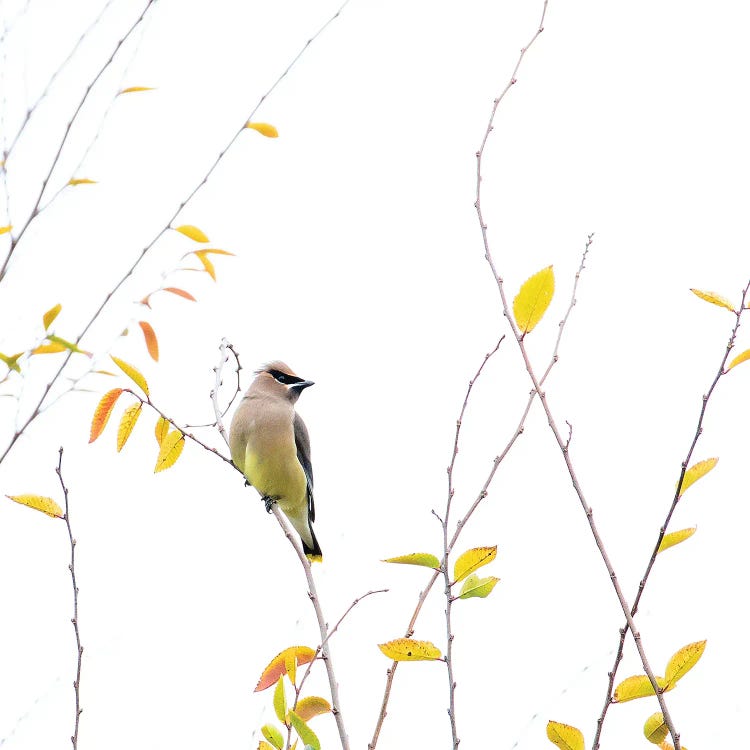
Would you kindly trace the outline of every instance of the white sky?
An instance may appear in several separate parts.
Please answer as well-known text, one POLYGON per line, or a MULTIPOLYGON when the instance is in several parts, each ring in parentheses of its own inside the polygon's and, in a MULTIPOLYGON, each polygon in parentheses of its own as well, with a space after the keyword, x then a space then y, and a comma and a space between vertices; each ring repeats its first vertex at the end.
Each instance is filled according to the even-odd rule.
MULTIPOLYGON (((334 623, 354 598, 375 587, 391 589, 359 604, 332 643, 351 746, 365 748, 375 725, 388 664, 375 645, 402 635, 428 571, 383 565, 379 559, 416 550, 440 552, 440 529, 430 511, 444 509, 453 430, 467 382, 505 327, 474 213, 475 157, 491 107, 540 18, 541 2, 351 2, 261 107, 255 118, 278 126, 277 141, 246 131, 178 221, 199 225, 217 246, 238 255, 217 260, 218 284, 199 273, 168 277, 200 298, 197 305, 163 295, 146 313, 130 303, 153 289, 192 245, 174 232, 161 239, 82 344, 89 350, 114 353, 142 367, 156 404, 181 423, 210 422, 213 371, 224 335, 241 352, 243 388, 258 364, 279 357, 315 384, 298 403, 312 436, 319 535, 326 562, 315 570, 327 618, 334 623), (138 336, 117 340, 118 332, 146 315, 161 339, 161 362, 151 363, 138 336)), ((571 455, 628 599, 632 600, 695 429, 701 399, 716 371, 734 318, 692 296, 689 287, 711 289, 737 300, 748 274, 748 10, 744 4, 551 2, 544 29, 502 105, 486 154, 483 202, 494 255, 511 297, 530 274, 554 264, 557 298, 527 345, 540 370, 546 366, 588 233, 597 233, 547 394, 559 422, 574 424, 571 455)), ((96 445, 87 445, 90 416, 100 394, 114 382, 90 380, 94 393, 68 395, 33 425, 0 468, 0 493, 61 496, 54 471, 61 443, 76 538, 83 647, 81 748, 257 748, 259 726, 272 719, 271 694, 251 694, 262 668, 282 648, 318 640, 298 561, 259 501, 225 465, 190 444, 175 468, 154 477, 153 417, 143 416, 126 450, 116 455, 114 423, 96 445)), ((76 175, 100 182, 67 191, 31 226, 0 289, 0 352, 11 353, 34 344, 43 311, 61 301, 56 333, 73 338, 113 285, 191 191, 279 74, 337 8, 337 2, 201 3, 161 0, 92 93, 50 189, 67 182, 95 134, 99 136, 76 175), (119 87, 154 85, 157 91, 119 98, 101 121, 119 87)), ((463 747, 542 748, 548 718, 580 726, 590 747, 623 617, 538 404, 458 548, 497 543, 498 559, 484 571, 502 579, 490 598, 456 603, 454 615, 458 723, 463 747)), ((656 672, 681 645, 708 638, 706 656, 667 701, 688 748, 729 745, 747 712, 744 702, 746 540, 747 364, 721 380, 694 458, 720 457, 719 467, 684 496, 672 528, 699 526, 694 538, 659 559, 637 620, 656 672)), ((74 658, 67 538, 63 524, 9 502, 0 505, 0 745, 9 750, 66 747, 72 727, 74 658)), ((84 87, 146 2, 116 0, 36 114, 7 166, 11 222, 19 227, 84 87)), ((103 3, 32 1, 0 45, 3 144, 103 3)), ((458 509, 468 507, 517 423, 530 386, 514 343, 506 340, 474 391, 456 475, 458 509)), ((449 745, 445 666, 429 662, 400 667, 379 748, 449 745)), ((640 731, 656 700, 612 707, 603 740, 609 750, 648 746, 640 731)), ((443 600, 434 592, 415 633, 444 649, 443 600)), ((22 414, 54 365, 50 357, 24 383, 22 414)), ((0 451, 12 430, 17 401, 0 398, 0 451)), ((325 747, 337 746, 334 721, 327 716, 312 721, 325 747)), ((630 640, 620 677, 641 671, 630 640)), ((0 7, 5 26, 28 4, 5 1, 0 7)), ((310 687, 328 695, 322 667, 310 687)), ((750 347, 747 323, 741 330, 737 351, 750 347)))

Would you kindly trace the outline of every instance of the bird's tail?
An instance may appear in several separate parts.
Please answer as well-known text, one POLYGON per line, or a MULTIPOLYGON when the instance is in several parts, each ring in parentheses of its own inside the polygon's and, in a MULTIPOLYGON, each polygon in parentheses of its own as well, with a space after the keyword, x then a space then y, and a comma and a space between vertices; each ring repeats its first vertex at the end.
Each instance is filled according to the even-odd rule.
POLYGON ((322 562, 323 559, 322 552, 316 537, 311 523, 308 523, 309 532, 312 542, 312 547, 307 543, 304 538, 301 538, 304 553, 311 562, 322 562))

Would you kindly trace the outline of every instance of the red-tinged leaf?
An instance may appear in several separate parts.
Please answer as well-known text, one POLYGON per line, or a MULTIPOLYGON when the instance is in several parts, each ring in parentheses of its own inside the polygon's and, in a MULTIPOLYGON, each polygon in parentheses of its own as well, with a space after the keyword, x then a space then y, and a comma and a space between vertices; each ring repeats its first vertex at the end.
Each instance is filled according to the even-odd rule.
POLYGON ((69 180, 68 185, 73 186, 93 184, 97 184, 97 181, 86 178, 76 178, 69 180))
POLYGON ((121 388, 116 388, 109 391, 102 397, 95 410, 91 425, 89 443, 94 442, 102 433, 105 428, 117 400, 124 390, 121 388))
POLYGON ((668 734, 668 728, 661 711, 651 715, 646 721, 644 725, 644 734, 647 740, 653 744, 660 745, 666 738, 668 734))
POLYGON ((149 396, 149 390, 148 385, 143 375, 133 366, 123 360, 112 355, 110 355, 114 363, 144 392, 146 396, 149 396))
POLYGON ((712 470, 717 464, 719 459, 715 457, 709 459, 703 460, 696 463, 685 471, 679 493, 681 497, 689 487, 712 470))
POLYGON ((142 331, 149 354, 155 362, 159 360, 159 350, 158 341, 153 327, 146 321, 139 321, 138 323, 142 331))
POLYGON ((211 260, 204 254, 199 251, 196 251, 195 254, 203 265, 204 269, 211 277, 216 282, 216 275, 214 266, 211 260))
POLYGON ((379 648, 384 655, 395 661, 413 661, 436 660, 441 658, 440 650, 428 641, 423 641, 406 638, 399 638, 383 644, 378 644, 379 648))
POLYGON ((459 582, 481 567, 491 562, 496 558, 497 552, 497 545, 490 547, 479 547, 468 550, 458 557, 454 565, 454 582, 459 582))
POLYGON ((128 407, 124 412, 121 418, 117 438, 117 451, 120 452, 127 441, 140 415, 143 403, 139 402, 128 407))
POLYGON ((165 438, 169 432, 170 426, 169 421, 165 418, 160 416, 157 420, 155 427, 155 434, 156 440, 159 446, 161 446, 165 438))
POLYGON ((254 130, 269 138, 278 138, 278 131, 276 127, 267 123, 260 123, 246 122, 245 128, 254 130))
POLYGON ((43 323, 45 331, 46 331, 59 314, 61 310, 61 304, 58 303, 43 314, 43 323))
POLYGON ((331 712, 331 706, 329 702, 322 697, 314 696, 307 696, 299 700, 295 709, 295 713, 306 722, 316 716, 331 712))
POLYGON ((750 359, 750 349, 747 349, 735 357, 733 359, 727 367, 727 372, 733 368, 739 364, 744 362, 750 359))
POLYGON ((130 87, 124 88, 118 92, 118 95, 140 92, 150 91, 154 90, 154 87, 140 86, 132 86, 130 87))
POLYGON ((56 342, 51 343, 46 343, 39 346, 32 350, 31 354, 49 354, 60 353, 68 350, 64 345, 56 342))
POLYGON ((209 242, 209 240, 205 233, 197 227, 193 225, 182 225, 174 229, 180 233, 196 242, 202 243, 209 242))
POLYGON ((180 288, 170 287, 166 287, 162 290, 173 294, 181 297, 190 301, 196 301, 196 299, 193 295, 186 291, 180 288))
POLYGON ((578 729, 572 726, 553 721, 549 721, 546 730, 548 739, 561 750, 584 750, 585 747, 583 735, 578 729))
POLYGON ((53 517, 62 518, 64 514, 61 508, 53 499, 48 497, 30 494, 25 494, 16 496, 8 495, 5 496, 18 503, 42 512, 49 516, 53 517))
POLYGON ((433 569, 440 569, 440 562, 438 558, 430 553, 417 552, 381 560, 384 562, 390 563, 411 565, 427 567, 433 569))
POLYGON ((160 472, 173 466, 180 456, 184 447, 184 436, 178 429, 168 433, 161 443, 160 448, 155 467, 154 473, 160 472))
POLYGON ((266 667, 263 671, 254 692, 259 692, 275 685, 279 677, 287 673, 286 665, 288 655, 292 654, 296 660, 297 665, 303 665, 308 663, 313 660, 316 654, 315 650, 304 646, 294 646, 286 649, 278 654, 274 658, 266 667))
POLYGON ((682 679, 688 671, 694 667, 703 655, 706 644, 706 639, 702 641, 691 643, 678 650, 670 659, 665 670, 665 677, 667 688, 672 688, 678 680, 682 679))
POLYGON ((690 537, 695 533, 697 527, 691 527, 666 534, 662 539, 657 552, 657 554, 684 541, 690 537))
POLYGON ((2 235, 6 233, 9 233, 12 229, 12 225, 7 225, 3 226, 0 226, 0 235, 2 235))
POLYGON ((17 361, 23 354, 23 352, 20 352, 13 355, 7 355, 0 353, 0 359, 9 369, 20 373, 21 371, 17 361))
POLYGON ((702 291, 697 289, 691 288, 690 291, 700 298, 710 303, 724 308, 734 312, 734 308, 731 302, 726 298, 713 292, 702 291))
POLYGON ((143 305, 151 309, 150 301, 151 295, 152 297, 153 292, 148 294, 140 300, 139 304, 143 305))
POLYGON ((555 285, 553 267, 550 266, 536 273, 524 282, 513 302, 513 312, 516 323, 522 335, 531 332, 541 319, 548 308, 554 294, 555 285))
POLYGON ((290 722, 304 744, 305 747, 309 746, 314 750, 321 750, 320 742, 317 736, 309 727, 294 711, 290 711, 289 716, 290 722))

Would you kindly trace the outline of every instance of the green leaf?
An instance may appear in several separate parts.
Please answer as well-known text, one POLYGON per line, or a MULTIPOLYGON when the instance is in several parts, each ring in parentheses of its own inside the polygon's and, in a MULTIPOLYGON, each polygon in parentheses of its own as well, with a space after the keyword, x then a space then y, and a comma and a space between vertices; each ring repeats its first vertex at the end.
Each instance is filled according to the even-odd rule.
POLYGON ((317 736, 315 734, 309 727, 294 711, 290 711, 289 714, 290 722, 302 741, 306 746, 308 745, 315 750, 320 750, 320 743, 317 736))
POLYGON ((273 704, 277 717, 281 722, 286 724, 287 708, 287 704, 282 674, 278 680, 274 691, 273 704))
POLYGON ((262 734, 269 743, 278 750, 282 750, 284 746, 283 736, 278 728, 271 724, 266 724, 261 729, 262 734))
POLYGON ((465 599, 476 597, 481 598, 486 598, 492 591, 497 583, 500 579, 492 576, 483 578, 479 578, 476 574, 471 574, 465 580, 458 598, 465 599))
POLYGON ((438 558, 432 554, 421 552, 415 552, 382 560, 383 562, 399 564, 403 564, 428 567, 436 570, 440 568, 440 562, 438 558))

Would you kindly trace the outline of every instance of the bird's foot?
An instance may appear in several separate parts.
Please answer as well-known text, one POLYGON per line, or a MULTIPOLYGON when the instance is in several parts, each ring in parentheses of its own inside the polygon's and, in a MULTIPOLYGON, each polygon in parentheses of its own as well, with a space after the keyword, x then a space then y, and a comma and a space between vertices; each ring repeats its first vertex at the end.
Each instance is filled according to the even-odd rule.
POLYGON ((266 511, 271 514, 272 507, 276 500, 275 498, 265 495, 262 499, 265 505, 266 511))

